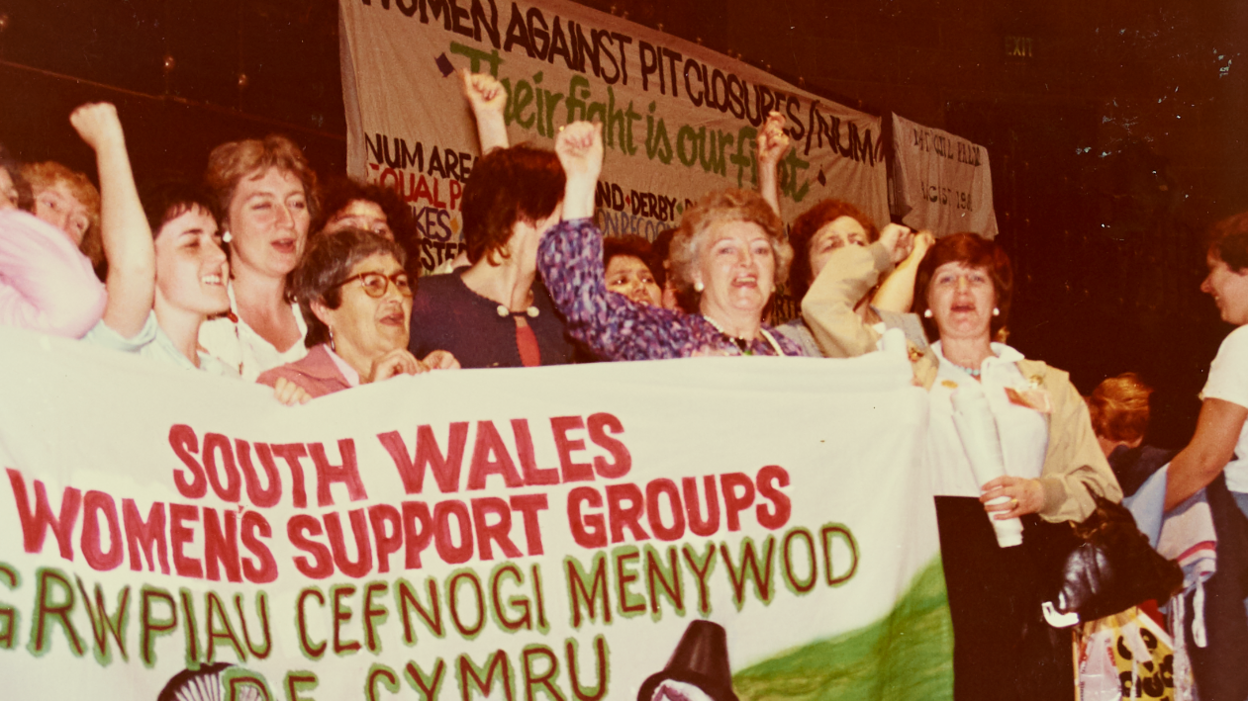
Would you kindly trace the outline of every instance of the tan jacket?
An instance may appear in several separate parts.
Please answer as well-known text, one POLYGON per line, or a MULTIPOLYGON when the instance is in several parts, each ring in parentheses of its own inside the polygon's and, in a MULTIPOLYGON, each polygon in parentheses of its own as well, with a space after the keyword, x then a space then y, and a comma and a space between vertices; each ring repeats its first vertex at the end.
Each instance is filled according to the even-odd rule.
MULTIPOLYGON (((838 358, 856 357, 875 351, 881 335, 855 312, 855 307, 871 290, 880 278, 893 269, 890 253, 880 242, 864 247, 850 244, 834 252, 802 300, 802 318, 825 357, 838 358)), ((912 359, 918 359, 928 346, 918 316, 875 309, 888 328, 901 328, 906 335, 912 359)))
POLYGON ((855 305, 871 290, 881 275, 893 267, 887 248, 877 243, 867 247, 845 246, 834 252, 821 273, 816 277, 802 301, 802 315, 825 356, 835 358, 857 357, 876 350, 880 334, 863 322, 854 310, 855 305))
MULTIPOLYGON (((1016 364, 1023 375, 1048 393, 1053 411, 1045 416, 1048 432, 1048 444, 1040 478, 1044 494, 1044 504, 1038 515, 1050 522, 1073 521, 1082 522, 1095 510, 1094 493, 1116 502, 1122 501, 1122 491, 1095 437, 1086 403, 1070 381, 1068 373, 1036 360, 1021 360, 1016 364)), ((929 390, 936 378, 939 362, 934 350, 930 349, 915 366, 916 379, 929 390)))

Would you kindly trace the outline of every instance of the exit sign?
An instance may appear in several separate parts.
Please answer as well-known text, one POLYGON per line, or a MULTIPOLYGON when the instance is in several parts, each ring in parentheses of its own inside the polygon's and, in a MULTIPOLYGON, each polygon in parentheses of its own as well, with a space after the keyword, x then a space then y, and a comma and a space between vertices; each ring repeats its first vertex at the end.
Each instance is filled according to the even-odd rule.
POLYGON ((1005 53, 1007 57, 1020 58, 1033 58, 1033 38, 1024 36, 1005 36, 1005 53))

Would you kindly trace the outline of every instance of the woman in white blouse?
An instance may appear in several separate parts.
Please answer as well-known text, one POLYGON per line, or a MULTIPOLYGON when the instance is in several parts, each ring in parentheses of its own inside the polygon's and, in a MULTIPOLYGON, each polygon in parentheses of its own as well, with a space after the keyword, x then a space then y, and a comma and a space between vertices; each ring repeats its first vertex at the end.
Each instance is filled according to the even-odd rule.
POLYGON ((315 210, 317 178, 298 146, 284 136, 271 135, 262 140, 253 139, 222 144, 211 152, 205 182, 219 198, 224 236, 230 258, 231 278, 228 287, 230 313, 201 326, 199 342, 207 352, 238 370, 244 380, 254 381, 261 372, 302 358, 307 352, 304 340, 307 330, 298 307, 287 295, 286 278, 300 261, 315 210))
POLYGON ((958 234, 940 239, 927 253, 917 272, 915 302, 930 337, 938 337, 915 372, 931 393, 927 461, 936 499, 945 574, 954 631, 955 699, 1072 699, 1074 685, 1070 633, 1047 626, 1041 613, 1041 581, 1052 574, 1039 565, 1048 529, 1065 529, 1064 521, 1083 521, 1095 508, 1093 494, 1120 501, 1122 493, 1098 446, 1086 406, 1065 372, 1026 359, 1017 350, 991 340, 1006 325, 1013 279, 1007 255, 993 243, 973 234, 958 234), (981 484, 976 478, 953 418, 954 393, 982 395, 997 427, 1006 475, 981 484), (1023 545, 1000 548, 989 519, 1005 520, 1022 517, 1023 545))

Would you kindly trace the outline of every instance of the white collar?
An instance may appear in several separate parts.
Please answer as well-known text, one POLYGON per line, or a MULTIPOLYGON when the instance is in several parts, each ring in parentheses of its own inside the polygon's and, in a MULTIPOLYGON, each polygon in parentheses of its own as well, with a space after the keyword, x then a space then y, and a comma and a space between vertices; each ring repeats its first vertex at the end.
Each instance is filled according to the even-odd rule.
MULTIPOLYGON (((1003 363, 1016 363, 1026 358, 1022 353, 1006 344, 993 342, 989 344, 993 355, 985 359, 981 367, 981 372, 987 367, 1003 363)), ((962 369, 958 365, 944 356, 941 341, 938 340, 930 345, 942 365, 947 365, 962 369)))

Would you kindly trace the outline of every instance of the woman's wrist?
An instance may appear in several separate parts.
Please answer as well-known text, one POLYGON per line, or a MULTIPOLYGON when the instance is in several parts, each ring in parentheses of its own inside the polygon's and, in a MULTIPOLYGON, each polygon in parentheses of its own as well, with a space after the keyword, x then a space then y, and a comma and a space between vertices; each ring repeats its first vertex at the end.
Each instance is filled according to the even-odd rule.
POLYGON ((566 221, 577 219, 592 218, 594 211, 594 203, 596 184, 596 179, 588 182, 582 182, 569 180, 565 188, 562 219, 566 221))

